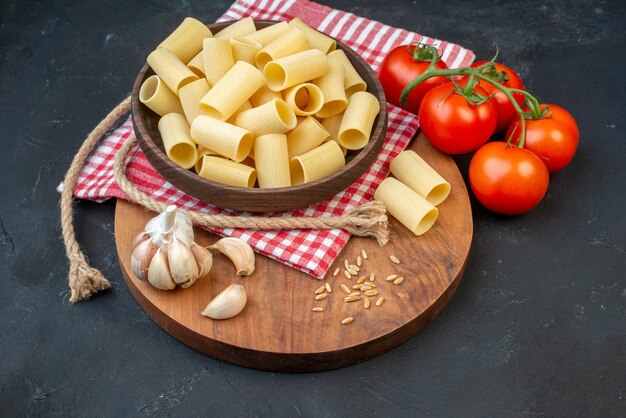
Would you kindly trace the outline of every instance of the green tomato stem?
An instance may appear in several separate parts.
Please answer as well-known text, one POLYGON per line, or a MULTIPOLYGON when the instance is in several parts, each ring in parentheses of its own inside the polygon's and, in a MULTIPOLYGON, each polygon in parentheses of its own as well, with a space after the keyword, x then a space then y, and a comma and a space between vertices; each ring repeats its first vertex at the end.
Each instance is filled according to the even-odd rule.
MULTIPOLYGON (((474 79, 477 78, 491 84, 503 93, 510 101, 520 118, 521 132, 517 146, 520 148, 524 147, 526 136, 526 119, 523 111, 514 98, 512 93, 518 93, 527 98, 533 119, 541 118, 541 111, 539 103, 536 98, 526 91, 507 87, 485 75, 481 74, 481 69, 492 62, 484 64, 477 68, 467 67, 463 67, 455 69, 439 69, 435 67, 438 56, 433 54, 430 65, 425 72, 418 77, 407 84, 401 93, 399 100, 402 105, 406 106, 408 97, 414 88, 429 78, 439 76, 471 76, 465 89, 463 89, 463 93, 467 99, 472 93, 473 89, 474 79)), ((510 145, 511 138, 509 138, 506 144, 510 145)))

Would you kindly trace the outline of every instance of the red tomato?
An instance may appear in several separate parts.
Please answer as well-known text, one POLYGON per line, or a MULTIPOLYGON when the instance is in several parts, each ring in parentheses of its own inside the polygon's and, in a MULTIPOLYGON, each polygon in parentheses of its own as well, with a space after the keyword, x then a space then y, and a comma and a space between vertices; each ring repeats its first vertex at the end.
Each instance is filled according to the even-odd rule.
MULTIPOLYGON (((443 77, 439 76, 429 78, 417 86, 410 94, 406 106, 402 106, 399 101, 400 94, 406 85, 425 72, 430 65, 430 61, 418 61, 414 60, 413 54, 407 50, 408 45, 403 45, 395 48, 388 53, 381 65, 379 72, 379 78, 388 102, 401 107, 413 113, 417 114, 423 97, 429 90, 447 80, 443 77)), ((434 65, 438 69, 447 69, 446 64, 440 60, 434 65)))
MULTIPOLYGON (((456 88, 451 82, 434 88, 425 95, 419 110, 420 126, 425 136, 434 147, 447 154, 464 154, 474 151, 487 141, 493 133, 496 123, 496 113, 490 100, 478 105, 469 104, 464 96, 456 92, 456 88)), ((487 97, 487 94, 481 87, 475 86, 474 92, 487 97)))
MULTIPOLYGON (((544 119, 526 120, 526 137, 524 147, 533 152, 542 159, 550 173, 556 173, 565 167, 573 158, 577 149, 579 140, 579 131, 575 120, 566 110, 556 105, 540 104, 542 110, 548 107, 550 116, 544 119)), ((506 138, 512 138, 511 143, 517 143, 521 133, 518 119, 507 129, 506 138)))
POLYGON ((544 164, 535 154, 525 149, 510 145, 503 142, 491 142, 482 146, 474 155, 470 163, 469 172, 470 184, 474 194, 482 205, 494 212, 507 215, 518 215, 529 211, 539 203, 547 191, 549 180, 549 174, 544 164))
MULTIPOLYGON (((488 82, 481 80, 479 85, 490 95, 494 94, 491 100, 497 113, 497 122, 495 132, 501 132, 505 131, 517 115, 517 113, 510 101, 503 92, 488 82)), ((521 78, 510 68, 500 63, 495 63, 495 68, 497 72, 503 71, 509 80, 499 83, 506 87, 523 90, 524 88, 521 78)), ((524 96, 518 93, 513 93, 516 102, 521 106, 524 101, 524 96)), ((472 64, 472 67, 478 67, 488 61, 479 61, 472 64)))

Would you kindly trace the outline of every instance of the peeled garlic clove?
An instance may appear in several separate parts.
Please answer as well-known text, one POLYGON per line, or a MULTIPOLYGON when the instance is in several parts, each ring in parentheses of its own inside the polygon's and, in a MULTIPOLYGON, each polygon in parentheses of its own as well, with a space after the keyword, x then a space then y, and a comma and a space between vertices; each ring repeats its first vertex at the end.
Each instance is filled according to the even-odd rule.
MULTIPOLYGON (((148 238, 149 239, 145 239, 135 246, 131 254, 130 260, 131 270, 135 276, 142 280, 146 280, 148 271, 151 261, 157 250, 157 248, 152 244, 152 240, 148 238)), ((140 237, 137 235, 136 240, 140 237)))
POLYGON ((255 256, 251 246, 239 238, 228 237, 226 238, 222 238, 209 248, 218 250, 228 257, 233 263, 237 271, 237 275, 243 276, 247 276, 253 273, 255 268, 255 256))
POLYGON ((185 283, 191 282, 193 283, 198 277, 199 270, 194 256, 188 246, 178 239, 175 239, 168 247, 168 259, 170 274, 175 283, 181 285, 185 283))
POLYGON ((198 278, 202 278, 206 276, 210 271, 212 267, 212 254, 204 247, 193 242, 189 247, 194 256, 199 268, 198 278))
POLYGON ((164 290, 171 290, 176 287, 176 283, 174 282, 170 273, 167 256, 163 247, 158 249, 152 258, 148 270, 148 280, 150 284, 156 288, 164 290))
POLYGON ((234 317, 244 309, 247 301, 247 296, 243 286, 236 284, 230 285, 212 300, 201 313, 203 315, 215 319, 226 319, 234 317))

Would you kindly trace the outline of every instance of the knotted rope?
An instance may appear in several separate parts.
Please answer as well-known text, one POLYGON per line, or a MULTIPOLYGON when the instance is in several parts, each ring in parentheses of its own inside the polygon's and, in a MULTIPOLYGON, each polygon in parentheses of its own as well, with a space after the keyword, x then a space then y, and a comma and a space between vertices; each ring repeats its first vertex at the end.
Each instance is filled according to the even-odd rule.
MULTIPOLYGON (((87 137, 74 158, 65 178, 61 201, 61 222, 67 257, 70 264, 69 272, 70 302, 75 303, 88 298, 101 290, 110 288, 110 284, 100 271, 90 266, 85 255, 76 240, 73 224, 73 194, 79 174, 90 152, 102 136, 119 118, 130 110, 131 97, 128 97, 110 112, 87 137)), ((343 215, 334 217, 303 217, 281 218, 214 215, 208 215, 197 212, 187 211, 195 225, 210 228, 239 228, 265 230, 290 229, 343 229, 354 235, 374 237, 383 246, 388 240, 388 221, 384 204, 375 200, 346 211, 343 215)), ((142 192, 127 179, 125 171, 125 163, 127 155, 137 142, 133 133, 116 154, 113 168, 116 181, 123 192, 132 200, 149 210, 161 213, 168 205, 158 201, 142 192)))

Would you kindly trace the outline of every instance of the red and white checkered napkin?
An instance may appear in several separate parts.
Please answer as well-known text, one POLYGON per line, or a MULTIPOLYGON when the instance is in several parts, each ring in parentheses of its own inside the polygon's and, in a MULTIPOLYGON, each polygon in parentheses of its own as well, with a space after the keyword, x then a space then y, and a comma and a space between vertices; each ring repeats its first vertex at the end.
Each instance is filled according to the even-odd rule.
MULTIPOLYGON (((423 36, 305 0, 237 0, 219 20, 237 20, 247 15, 256 19, 287 20, 298 17, 311 26, 344 42, 358 53, 376 70, 389 50, 396 46, 413 42, 423 42, 437 46, 447 66, 456 67, 469 65, 474 59, 474 53, 457 45, 423 36)), ((238 229, 220 229, 212 231, 221 235, 238 237, 246 241, 258 252, 321 279, 349 238, 350 234, 342 230, 315 231, 311 230, 272 231, 268 232, 238 229)), ((381 152, 373 165, 355 184, 328 200, 299 210, 261 215, 282 217, 301 216, 327 217, 341 214, 347 209, 372 200, 375 189, 386 176, 391 159, 406 147, 418 128, 417 116, 389 104, 389 124, 387 136, 381 152)), ((128 199, 115 183, 112 168, 115 153, 132 133, 132 125, 129 119, 105 139, 88 160, 79 179, 75 192, 76 197, 100 201, 113 197, 128 199)), ((161 177, 148 162, 142 152, 137 148, 131 152, 127 169, 128 178, 144 192, 161 201, 183 207, 189 210, 213 214, 240 215, 237 211, 222 209, 199 201, 183 193, 161 177)))

